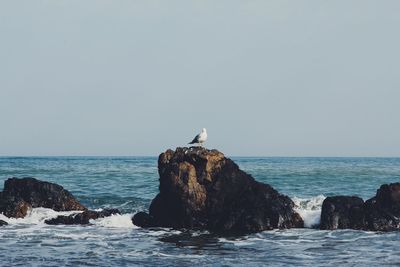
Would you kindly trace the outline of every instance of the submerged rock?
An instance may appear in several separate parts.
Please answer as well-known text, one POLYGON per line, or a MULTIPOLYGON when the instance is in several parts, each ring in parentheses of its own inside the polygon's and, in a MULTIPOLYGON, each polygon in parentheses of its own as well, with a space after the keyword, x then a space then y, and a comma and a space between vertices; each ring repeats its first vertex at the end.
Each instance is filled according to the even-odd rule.
POLYGON ((0 220, 0 226, 4 226, 9 224, 8 223, 2 220, 0 220))
POLYGON ((162 227, 208 229, 214 232, 235 234, 248 233, 279 228, 303 227, 303 219, 293 210, 294 204, 290 198, 279 193, 269 185, 255 181, 253 177, 243 171, 231 160, 227 158, 221 152, 198 147, 191 148, 177 148, 176 151, 168 150, 159 156, 158 167, 160 178, 160 192, 151 203, 148 215, 141 213, 134 216, 133 221, 136 225, 144 227, 158 226, 162 227))
POLYGON ((47 220, 45 220, 45 223, 51 225, 70 225, 79 224, 83 225, 91 223, 89 221, 93 219, 97 219, 107 217, 116 214, 120 214, 120 211, 117 209, 105 209, 103 210, 98 212, 98 211, 87 210, 80 213, 67 216, 59 216, 55 218, 47 220))
POLYGON ((361 198, 353 196, 335 196, 333 197, 327 197, 324 201, 322 207, 320 229, 326 230, 343 229, 364 229, 364 202, 361 198))
POLYGON ((0 195, 0 213, 3 213, 5 216, 19 218, 25 217, 29 209, 39 207, 50 208, 56 211, 86 210, 86 208, 75 199, 72 194, 59 185, 52 183, 41 181, 34 178, 11 178, 5 181, 3 192, 0 195))

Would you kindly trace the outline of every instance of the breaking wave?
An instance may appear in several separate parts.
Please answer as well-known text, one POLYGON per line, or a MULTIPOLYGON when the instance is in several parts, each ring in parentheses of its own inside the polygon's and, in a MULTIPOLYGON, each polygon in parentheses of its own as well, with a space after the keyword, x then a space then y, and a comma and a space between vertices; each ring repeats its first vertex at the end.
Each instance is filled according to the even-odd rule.
POLYGON ((293 197, 292 199, 295 204, 295 211, 299 213, 299 214, 303 219, 305 228, 313 228, 319 225, 320 224, 320 220, 322 204, 324 200, 326 197, 323 195, 318 195, 318 196, 310 198, 303 198, 293 197))
POLYGON ((34 208, 28 211, 28 214, 23 218, 9 218, 5 216, 2 214, 0 214, 0 220, 2 220, 6 222, 11 225, 14 224, 44 224, 44 220, 55 218, 62 215, 67 216, 74 214, 77 214, 83 212, 81 211, 68 211, 58 212, 48 208, 44 208, 40 207, 41 208, 34 208))

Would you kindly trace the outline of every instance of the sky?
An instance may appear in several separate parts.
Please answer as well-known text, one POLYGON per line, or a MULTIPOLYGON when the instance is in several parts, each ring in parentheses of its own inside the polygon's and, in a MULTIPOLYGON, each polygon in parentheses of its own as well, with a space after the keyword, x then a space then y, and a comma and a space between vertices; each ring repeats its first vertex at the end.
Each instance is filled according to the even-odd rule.
POLYGON ((215 148, 230 156, 363 156, 400 157, 400 1, 340 0, 330 1, 278 0, 274 1, 252 0, 155 1, 151 0, 61 0, 15 1, 0 0, 0 156, 78 156, 82 155, 125 156, 156 156, 167 149, 186 145, 204 126, 208 132, 207 148, 215 148))

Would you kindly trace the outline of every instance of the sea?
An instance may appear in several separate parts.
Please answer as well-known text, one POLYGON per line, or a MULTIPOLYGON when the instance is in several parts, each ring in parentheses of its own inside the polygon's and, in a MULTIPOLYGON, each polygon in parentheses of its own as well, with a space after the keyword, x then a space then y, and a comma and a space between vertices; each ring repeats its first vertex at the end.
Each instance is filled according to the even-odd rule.
POLYGON ((44 224, 44 220, 67 212, 57 212, 50 209, 35 208, 24 219, 10 219, 0 214, 0 219, 9 222, 8 226, 0 227, 0 266, 189 266, 364 266, 400 266, 400 232, 387 233, 349 230, 323 231, 312 228, 319 223, 322 202, 327 196, 342 195, 360 196, 365 200, 374 196, 380 185, 385 183, 400 182, 400 158, 331 158, 231 157, 241 169, 252 175, 258 181, 270 184, 281 193, 290 196, 296 204, 296 209, 303 218, 307 228, 301 229, 275 230, 235 237, 218 236, 205 231, 193 231, 162 228, 149 230, 134 226, 130 219, 137 211, 146 211, 158 191, 157 157, 0 157, 0 191, 5 180, 11 177, 31 177, 59 184, 69 191, 82 203, 91 209, 118 208, 123 214, 91 221, 91 225, 53 226, 44 224))

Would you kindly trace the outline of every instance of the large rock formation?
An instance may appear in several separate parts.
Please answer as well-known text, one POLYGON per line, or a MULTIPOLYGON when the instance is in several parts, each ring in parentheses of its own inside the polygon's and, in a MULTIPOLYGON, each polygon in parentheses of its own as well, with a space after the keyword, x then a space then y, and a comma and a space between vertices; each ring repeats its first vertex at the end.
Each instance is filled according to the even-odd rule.
POLYGON ((333 197, 328 197, 323 201, 321 216, 320 229, 328 230, 339 229, 364 229, 364 202, 361 198, 353 196, 335 196, 333 197))
POLYGON ((9 224, 8 223, 2 220, 0 220, 0 226, 4 226, 9 224))
POLYGON ((59 185, 52 183, 41 181, 34 178, 10 178, 5 181, 3 192, 0 195, 0 212, 9 217, 21 218, 25 216, 30 208, 42 207, 46 208, 50 208, 56 211, 86 210, 86 208, 75 199, 72 194, 59 185))
POLYGON ((383 184, 377 191, 376 196, 364 202, 362 199, 355 197, 348 197, 344 196, 330 197, 325 200, 322 207, 321 220, 320 228, 329 230, 340 229, 360 229, 374 231, 385 231, 400 230, 400 183, 395 183, 393 184, 383 184))
POLYGON ((144 227, 158 226, 162 227, 206 229, 220 233, 248 233, 279 228, 303 227, 303 222, 300 216, 293 210, 294 204, 290 198, 280 194, 269 185, 255 181, 253 177, 240 170, 235 163, 216 150, 209 150, 198 147, 190 148, 177 148, 176 151, 168 150, 159 156, 158 165, 160 180, 160 192, 151 203, 148 215, 142 212, 135 215, 132 221, 137 225, 144 227))

